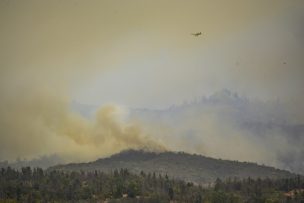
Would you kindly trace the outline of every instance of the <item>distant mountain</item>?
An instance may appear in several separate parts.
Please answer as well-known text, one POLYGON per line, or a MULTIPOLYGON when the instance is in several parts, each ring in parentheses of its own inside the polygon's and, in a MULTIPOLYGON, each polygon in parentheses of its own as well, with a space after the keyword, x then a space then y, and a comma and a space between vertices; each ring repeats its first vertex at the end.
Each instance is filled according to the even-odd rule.
MULTIPOLYGON (((227 89, 223 89, 212 94, 210 96, 204 97, 178 105, 173 105, 167 108, 159 110, 144 108, 136 108, 130 109, 128 119, 138 121, 142 126, 144 131, 162 141, 169 149, 201 154, 212 157, 234 160, 250 161, 273 166, 299 173, 304 174, 304 120, 296 116, 302 112, 292 107, 291 103, 275 100, 263 101, 251 98, 247 98, 227 89)), ((98 106, 85 105, 74 102, 71 106, 74 112, 78 112, 87 117, 92 117, 98 106)))
MULTIPOLYGON (((174 105, 169 108, 160 110, 146 109, 132 109, 130 112, 130 119, 138 120, 144 123, 147 127, 147 131, 155 132, 157 128, 164 129, 168 132, 168 136, 175 137, 169 140, 178 140, 179 146, 175 146, 175 141, 167 143, 171 149, 176 149, 189 152, 193 152, 213 157, 219 157, 232 160, 249 160, 255 162, 262 163, 293 171, 294 172, 304 174, 304 121, 297 118, 295 110, 291 108, 291 104, 277 100, 271 101, 264 101, 246 98, 226 89, 223 89, 207 97, 203 97, 199 99, 179 105, 174 105), (247 154, 239 153, 241 150, 234 146, 235 142, 240 146, 249 146, 246 150, 247 154), (262 153, 256 156, 253 156, 257 151, 262 153)), ((161 135, 162 131, 160 130, 156 132, 156 136, 161 135)))
POLYGON ((91 171, 98 170, 106 172, 110 172, 116 169, 126 168, 135 173, 140 173, 141 171, 159 174, 167 174, 171 177, 197 183, 210 183, 214 181, 218 178, 225 179, 229 177, 245 178, 249 177, 256 178, 260 177, 261 178, 282 178, 295 176, 293 174, 285 170, 281 170, 270 167, 258 165, 254 163, 232 161, 210 158, 204 156, 179 152, 162 152, 160 153, 143 151, 129 150, 111 156, 107 158, 99 159, 93 162, 85 163, 76 163, 64 165, 59 165, 49 168, 49 170, 78 171, 91 171))

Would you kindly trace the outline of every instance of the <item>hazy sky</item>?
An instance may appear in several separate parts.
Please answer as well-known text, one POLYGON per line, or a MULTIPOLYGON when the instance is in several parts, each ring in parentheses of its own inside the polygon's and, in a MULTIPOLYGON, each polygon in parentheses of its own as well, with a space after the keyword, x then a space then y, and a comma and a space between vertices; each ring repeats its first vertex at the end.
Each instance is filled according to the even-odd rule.
POLYGON ((107 1, 85 1, 81 0, 59 1, 26 1, 0 0, 1 45, 1 68, 8 76, 2 74, 7 80, 19 80, 16 76, 33 78, 50 86, 64 83, 70 97, 82 103, 97 104, 112 102, 134 107, 163 107, 207 94, 223 88, 228 88, 249 96, 267 98, 285 98, 302 96, 304 84, 303 76, 304 30, 303 26, 304 16, 304 3, 300 0, 249 0, 215 1, 208 0, 190 1, 173 0, 159 1, 139 1, 134 0, 126 1, 111 0, 107 1), (200 31, 204 34, 196 38, 189 34, 200 31))
MULTIPOLYGON (((100 127, 98 119, 92 123, 71 114, 68 109, 68 103, 72 100, 87 104, 98 104, 115 103, 131 107, 140 107, 161 108, 208 94, 223 88, 231 89, 247 96, 268 99, 293 100, 301 113, 304 101, 304 62, 303 58, 304 48, 304 4, 302 0, 184 0, 61 0, 0 0, 0 153, 0 158, 14 158, 21 155, 30 157, 38 154, 64 152, 69 145, 73 149, 69 154, 87 150, 71 144, 95 143, 95 138, 84 142, 82 135, 77 134, 79 129, 84 135, 95 136, 100 127), (203 32, 200 37, 191 36, 192 32, 203 32), (65 123, 68 129, 62 129, 65 123)), ((112 143, 138 147, 142 142, 130 143, 132 136, 122 142, 120 138, 130 134, 128 127, 122 126, 105 112, 103 117, 111 119, 111 130, 118 134, 112 143)), ((141 133, 136 131, 136 136, 142 137, 141 133)), ((95 151, 94 156, 100 155, 95 151)))
MULTIPOLYGON (((203 1, 191 2, 179 1, 165 3, 153 3, 137 6, 127 5, 131 8, 116 11, 130 21, 125 22, 128 26, 120 31, 118 35, 111 37, 112 43, 107 56, 114 60, 109 71, 98 73, 79 88, 73 91, 73 99, 83 103, 96 104, 114 102, 133 107, 165 107, 175 103, 181 103, 185 100, 192 100, 197 97, 225 88, 231 89, 251 97, 257 97, 263 99, 298 99, 303 96, 304 82, 304 64, 303 55, 304 51, 303 24, 303 3, 299 1, 241 1, 227 2, 203 1), (193 37, 190 33, 201 31, 203 35, 197 38, 193 37), (136 13, 144 10, 144 15, 140 17, 136 13)), ((101 59, 104 54, 100 54, 96 59, 96 63, 100 63, 101 59)))

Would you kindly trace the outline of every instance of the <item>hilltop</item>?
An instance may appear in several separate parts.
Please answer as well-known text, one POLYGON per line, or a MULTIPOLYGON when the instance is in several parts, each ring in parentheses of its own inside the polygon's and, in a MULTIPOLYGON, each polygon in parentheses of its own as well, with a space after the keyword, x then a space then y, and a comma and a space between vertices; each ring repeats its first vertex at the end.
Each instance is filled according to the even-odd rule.
POLYGON ((106 158, 99 159, 93 162, 85 163, 75 163, 63 165, 59 165, 49 168, 49 170, 80 171, 92 171, 97 170, 106 172, 110 172, 116 169, 126 168, 132 172, 137 174, 143 171, 147 173, 166 174, 174 178, 197 183, 207 183, 214 182, 216 178, 225 179, 229 177, 246 178, 250 177, 253 178, 283 178, 292 177, 295 175, 285 170, 276 169, 272 167, 264 166, 253 163, 233 161, 210 158, 200 155, 184 153, 185 152, 159 152, 159 153, 140 150, 127 150, 106 158))

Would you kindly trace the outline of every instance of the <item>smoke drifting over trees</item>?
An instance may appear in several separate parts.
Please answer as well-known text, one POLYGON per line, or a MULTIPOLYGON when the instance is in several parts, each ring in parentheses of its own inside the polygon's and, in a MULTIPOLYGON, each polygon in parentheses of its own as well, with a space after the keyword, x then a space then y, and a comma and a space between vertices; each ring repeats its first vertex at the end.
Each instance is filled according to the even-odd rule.
POLYGON ((152 150, 184 150, 224 158, 255 161, 298 171, 303 167, 303 125, 304 121, 303 72, 303 11, 304 5, 302 0, 287 1, 283 0, 239 0, 229 1, 193 0, 188 2, 171 0, 166 1, 156 0, 147 2, 139 1, 72 1, 34 1, 0 0, 0 160, 13 160, 19 157, 28 159, 56 154, 66 161, 79 161, 90 160, 129 148, 148 148, 152 150), (280 100, 280 104, 259 102, 255 103, 237 100, 225 103, 209 102, 156 112, 142 112, 135 117, 132 110, 128 119, 124 118, 123 109, 138 107, 167 106, 173 103, 211 93, 222 88, 234 89, 241 93, 248 92, 249 96, 265 99, 280 100), (72 111, 69 104, 74 99, 83 103, 99 104, 100 109, 93 113, 93 117, 88 118, 72 111), (197 30, 207 33, 202 37, 195 38, 188 34, 197 30))

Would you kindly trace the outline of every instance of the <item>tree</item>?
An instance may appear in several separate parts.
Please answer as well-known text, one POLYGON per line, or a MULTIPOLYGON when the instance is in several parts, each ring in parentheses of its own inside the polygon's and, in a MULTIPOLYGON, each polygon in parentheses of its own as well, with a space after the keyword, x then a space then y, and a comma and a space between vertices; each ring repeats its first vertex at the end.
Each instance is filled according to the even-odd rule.
POLYGON ((170 188, 169 186, 168 193, 170 200, 173 200, 174 194, 174 192, 171 186, 170 188))

